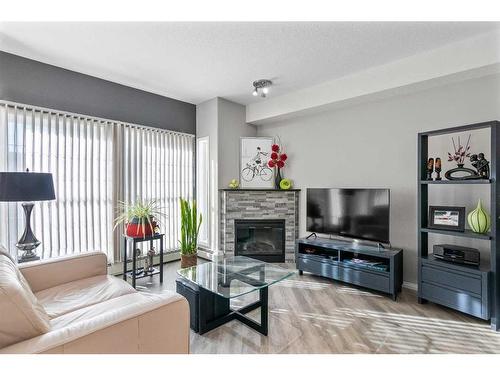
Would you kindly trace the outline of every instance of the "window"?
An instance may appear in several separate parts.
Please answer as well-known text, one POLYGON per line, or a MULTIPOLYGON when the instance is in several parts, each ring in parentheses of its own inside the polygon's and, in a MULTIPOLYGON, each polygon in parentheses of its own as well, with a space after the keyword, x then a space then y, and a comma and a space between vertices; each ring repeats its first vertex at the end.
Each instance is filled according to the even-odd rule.
POLYGON ((197 202, 198 208, 203 218, 199 233, 198 242, 201 247, 210 248, 210 230, 209 232, 210 224, 209 208, 210 196, 209 173, 210 169, 209 160, 209 137, 197 138, 197 149, 196 153, 197 157, 197 176, 196 180, 197 184, 197 202))
MULTIPOLYGON (((119 243, 115 240, 120 234, 112 231, 118 200, 132 202, 136 199, 159 199, 167 214, 167 223, 163 231, 166 235, 166 250, 177 249, 177 239, 179 234, 178 197, 192 198, 193 184, 193 136, 78 115, 4 102, 0 102, 0 170, 21 171, 27 168, 35 172, 49 172, 53 174, 56 200, 48 202, 36 202, 32 218, 32 227, 35 234, 42 243, 37 250, 42 258, 91 251, 104 251, 111 262, 119 259, 119 243)), ((0 207, 0 219, 8 225, 0 227, 0 242, 15 254, 15 244, 24 227, 24 218, 19 204, 1 202, 0 207)))

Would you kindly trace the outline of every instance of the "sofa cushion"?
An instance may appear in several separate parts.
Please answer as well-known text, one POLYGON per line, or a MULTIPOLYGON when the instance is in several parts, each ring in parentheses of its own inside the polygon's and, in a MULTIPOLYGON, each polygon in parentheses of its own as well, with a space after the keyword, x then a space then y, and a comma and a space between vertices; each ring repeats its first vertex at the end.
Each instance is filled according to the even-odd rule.
POLYGON ((96 318, 102 322, 109 321, 109 323, 140 315, 151 310, 153 306, 158 307, 165 304, 185 299, 182 296, 172 291, 165 290, 160 293, 138 292, 120 297, 80 309, 74 311, 56 318, 51 321, 51 330, 57 330, 76 325, 87 324, 92 325, 96 318))
POLYGON ((49 318, 46 313, 31 290, 28 284, 12 259, 7 253, 4 248, 0 248, 0 348, 40 335, 49 331, 50 327, 49 322, 49 318))
MULTIPOLYGON (((186 342, 189 336, 189 314, 187 301, 181 295, 168 291, 164 291, 160 293, 147 293, 139 292, 126 295, 78 310, 74 311, 51 320, 51 330, 47 333, 16 344, 0 350, 0 354, 37 353, 55 351, 65 351, 61 346, 71 345, 77 340, 100 331, 110 334, 104 329, 117 325, 130 319, 138 318, 138 321, 132 322, 138 336, 134 344, 141 347, 141 342, 150 340, 151 334, 145 334, 141 329, 143 325, 152 325, 158 327, 157 333, 170 329, 174 331, 172 335, 163 334, 162 339, 177 342, 181 341, 175 334, 176 329, 171 327, 185 326, 186 342), (148 321, 151 312, 163 310, 159 317, 155 316, 153 322, 148 321)), ((127 346, 120 343, 120 337, 114 338, 117 350, 104 349, 100 353, 119 352, 119 348, 127 346)), ((165 343, 152 340, 151 345, 160 348, 165 343)), ((151 350, 147 353, 155 352, 151 350)))
POLYGON ((36 293, 38 300, 44 308, 50 318, 52 319, 68 313, 77 310, 128 294, 136 293, 136 290, 125 281, 116 277, 108 275, 101 275, 79 280, 56 286, 36 293))

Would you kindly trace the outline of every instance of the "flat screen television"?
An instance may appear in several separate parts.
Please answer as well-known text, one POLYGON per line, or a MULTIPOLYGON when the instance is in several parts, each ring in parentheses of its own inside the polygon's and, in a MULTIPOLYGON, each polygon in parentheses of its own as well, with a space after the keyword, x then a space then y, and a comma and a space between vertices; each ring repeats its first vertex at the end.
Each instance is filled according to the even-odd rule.
POLYGON ((318 233, 335 235, 384 243, 389 243, 390 197, 390 189, 364 189, 316 188, 307 188, 307 231, 318 233))

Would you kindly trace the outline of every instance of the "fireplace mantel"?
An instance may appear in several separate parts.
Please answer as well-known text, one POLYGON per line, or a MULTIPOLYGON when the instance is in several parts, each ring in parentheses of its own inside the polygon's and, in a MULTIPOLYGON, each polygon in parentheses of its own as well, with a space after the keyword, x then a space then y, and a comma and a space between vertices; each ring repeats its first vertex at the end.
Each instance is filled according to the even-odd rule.
POLYGON ((298 237, 299 213, 299 201, 300 189, 281 190, 275 189, 220 189, 220 241, 221 251, 227 255, 234 255, 235 220, 242 219, 280 219, 285 220, 285 262, 295 262, 295 241, 298 237))

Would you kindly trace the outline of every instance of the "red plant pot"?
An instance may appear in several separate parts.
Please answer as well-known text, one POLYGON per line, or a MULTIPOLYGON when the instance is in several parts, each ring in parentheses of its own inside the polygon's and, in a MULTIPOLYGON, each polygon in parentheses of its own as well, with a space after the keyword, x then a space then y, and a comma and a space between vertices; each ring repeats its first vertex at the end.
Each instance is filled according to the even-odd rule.
POLYGON ((153 235, 153 231, 152 227, 154 228, 155 227, 155 223, 152 219, 151 221, 151 225, 147 222, 143 224, 140 223, 138 218, 133 218, 131 222, 127 223, 126 228, 126 235, 130 237, 145 237, 153 235))

